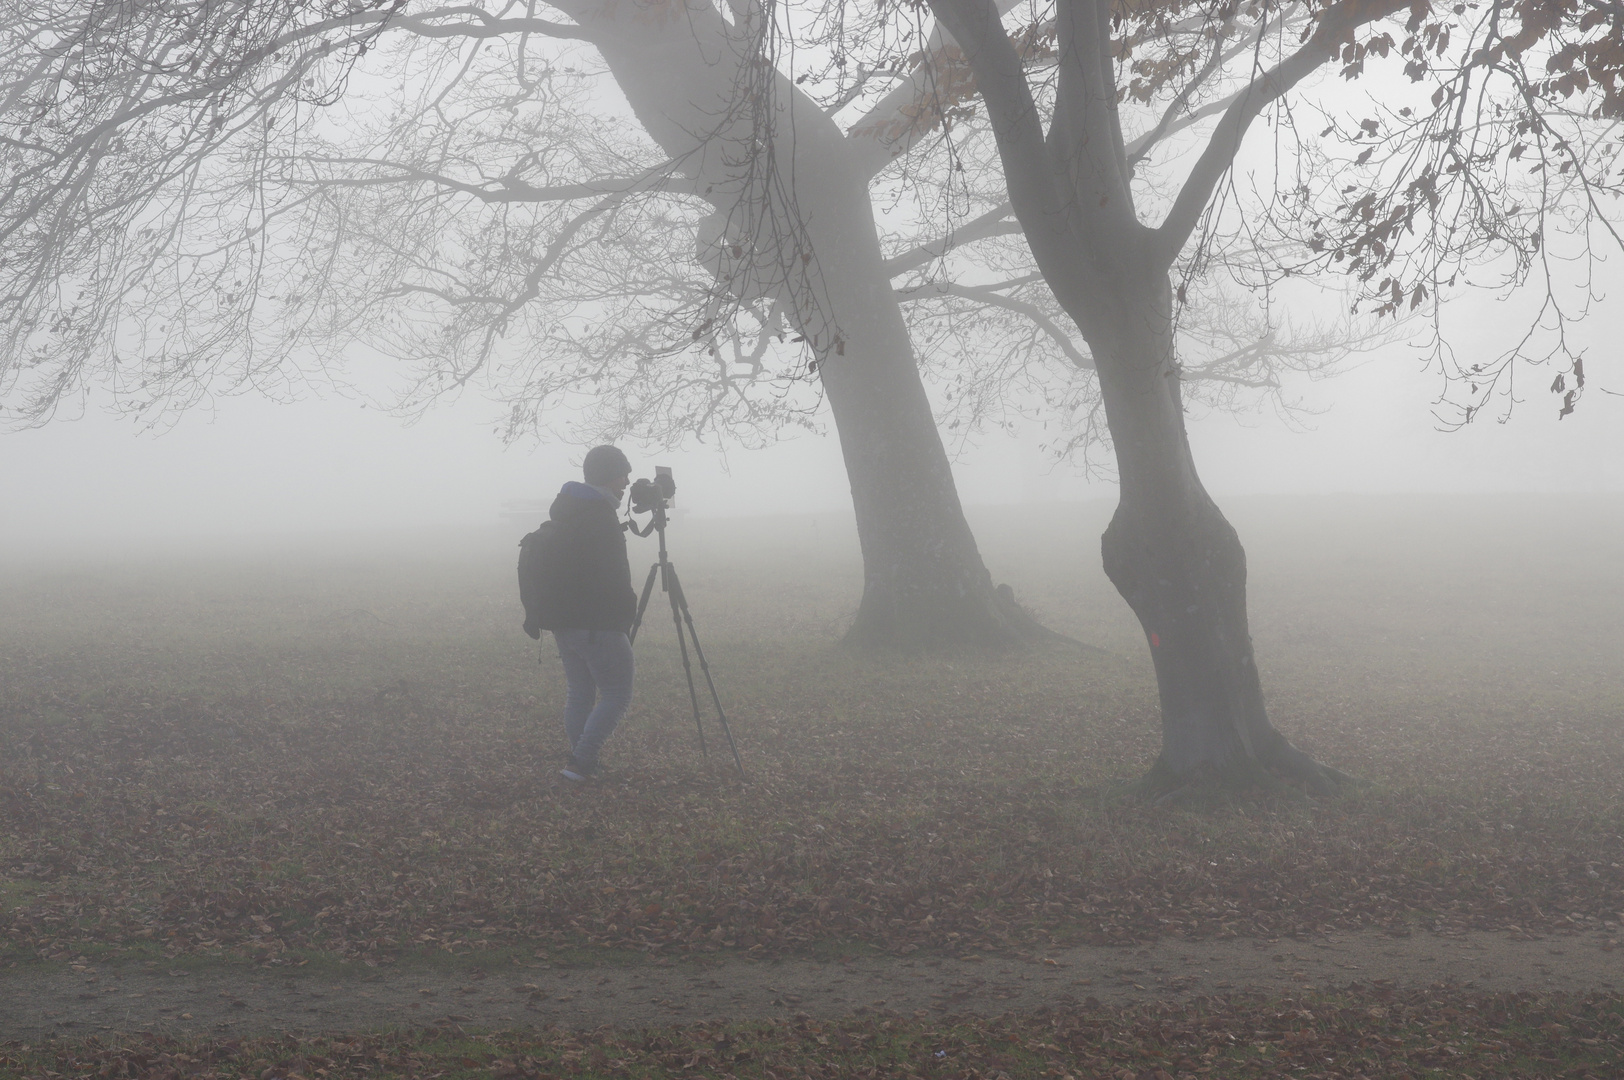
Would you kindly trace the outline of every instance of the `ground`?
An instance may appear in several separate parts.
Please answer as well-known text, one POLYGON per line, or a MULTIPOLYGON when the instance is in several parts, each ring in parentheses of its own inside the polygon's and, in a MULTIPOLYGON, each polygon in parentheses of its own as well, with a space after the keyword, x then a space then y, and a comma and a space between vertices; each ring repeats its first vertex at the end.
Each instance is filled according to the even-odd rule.
MULTIPOLYGON (((1034 1024, 1154 1023, 1291 1008, 1354 1014, 1331 1057, 1374 1036, 1424 1056, 1440 1038, 1407 1044, 1403 1018, 1447 1000, 1463 1033, 1485 1015, 1543 1016, 1527 1049, 1477 1046, 1474 1067, 1554 1075, 1616 1059, 1620 921, 1624 919, 1624 682, 1616 643, 1624 637, 1624 500, 1244 500, 1229 507, 1250 553, 1253 629, 1272 716, 1298 746, 1369 783, 1332 800, 1282 790, 1160 810, 1127 797, 1157 748, 1153 683, 1135 625, 1098 570, 1097 539, 1109 507, 984 514, 977 531, 994 572, 1053 627, 1095 648, 1057 645, 1005 658, 854 656, 835 647, 860 581, 851 538, 834 520, 676 523, 671 543, 747 769, 739 781, 707 715, 710 758, 700 756, 669 623, 654 622, 639 646, 639 694, 600 784, 584 791, 558 783, 557 664, 520 633, 512 579, 515 536, 475 533, 299 547, 274 542, 10 559, 0 600, 0 989, 1 1070, 71 1072, 179 1053, 225 1073, 290 1054, 248 1040, 429 1026, 505 1054, 558 1063, 571 1035, 477 1033, 661 1025, 675 1042, 761 1039, 756 1069, 811 1031, 924 1033, 970 1023, 981 1040, 1036 1038, 1034 1024), (1543 1056, 1541 1024, 1595 1031, 1543 1056)), ((407 1033, 387 1044, 409 1073, 451 1053, 407 1033)), ((988 1051, 985 1074, 1084 1065, 988 1051)))
POLYGON ((720 959, 582 965, 510 959, 500 965, 478 955, 374 968, 318 964, 314 970, 210 963, 79 963, 12 974, 0 980, 7 1006, 0 1038, 37 1042, 51 1033, 150 1032, 192 1036, 369 1030, 431 1026, 486 1030, 547 1026, 632 1029, 728 1020, 735 1022, 804 1016, 835 1018, 864 1013, 921 1019, 1073 1008, 1090 999, 1113 1004, 1190 1003, 1243 990, 1278 997, 1344 992, 1350 987, 1479 996, 1523 991, 1575 995, 1615 992, 1624 982, 1624 964, 1597 934, 1537 940, 1492 933, 1395 937, 1367 932, 1292 940, 1157 941, 1142 947, 1073 946, 1044 954, 908 958, 874 955, 840 961, 720 959))

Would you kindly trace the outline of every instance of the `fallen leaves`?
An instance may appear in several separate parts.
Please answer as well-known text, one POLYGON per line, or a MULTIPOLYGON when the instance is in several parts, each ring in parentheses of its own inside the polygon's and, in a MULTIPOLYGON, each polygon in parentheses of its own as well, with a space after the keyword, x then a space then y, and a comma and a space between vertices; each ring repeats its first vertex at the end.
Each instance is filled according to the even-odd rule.
MULTIPOLYGON (((707 646, 746 754, 747 784, 696 753, 682 673, 655 637, 640 645, 638 703, 609 748, 609 780, 586 791, 555 788, 558 678, 512 650, 511 599, 460 580, 384 579, 349 607, 385 612, 361 629, 304 620, 285 583, 243 600, 224 626, 204 599, 186 607, 178 584, 118 600, 118 619, 143 631, 107 648, 86 614, 111 601, 99 582, 75 608, 54 584, 40 585, 0 657, 0 933, 12 957, 66 958, 110 950, 160 956, 224 952, 283 965, 320 950, 377 964, 419 950, 612 948, 658 955, 733 950, 769 955, 848 949, 1047 952, 1053 943, 1302 934, 1329 929, 1577 931, 1615 938, 1624 913, 1624 744, 1605 691, 1617 674, 1600 645, 1585 694, 1535 684, 1515 699, 1484 672, 1500 638, 1427 645, 1440 659, 1375 682, 1349 657, 1348 639, 1393 667, 1443 609, 1454 627, 1499 634, 1526 652, 1577 619, 1601 642, 1616 608, 1572 589, 1540 601, 1474 580, 1477 615, 1428 568, 1413 588, 1379 565, 1369 580, 1309 591, 1318 563, 1278 602, 1272 632, 1300 652, 1269 652, 1271 704, 1311 734, 1314 755, 1376 784, 1329 802, 1260 793, 1202 811, 1152 809, 1111 797, 1112 787, 1143 772, 1156 750, 1154 696, 1147 672, 1127 662, 1061 650, 1013 659, 911 659, 872 663, 831 650, 805 583, 772 576, 720 599, 702 573, 686 575, 691 590, 707 590, 707 646), (1516 601, 1523 622, 1496 619, 1516 601)), ((334 604, 327 579, 312 579, 310 604, 334 604)))
POLYGON ((30 1080, 66 1077, 293 1080, 302 1077, 483 1075, 500 1080, 550 1080, 591 1075, 671 1076, 714 1075, 785 1080, 910 1077, 968 1080, 1095 1076, 1144 1080, 1194 1076, 1319 1077, 1329 1079, 1427 1074, 1595 1078, 1612 1077, 1624 1048, 1624 1001, 1616 995, 1473 995, 1443 988, 1399 994, 1368 987, 1333 995, 1272 999, 1246 995, 1111 1009, 1096 1002, 1036 1015, 928 1021, 882 1013, 831 1021, 806 1017, 750 1024, 711 1023, 635 1032, 598 1031, 467 1034, 450 1015, 431 1028, 388 1034, 185 1039, 146 1035, 36 1047, 12 1043, 0 1048, 0 1071, 30 1080))
POLYGON ((1481 784, 1476 792, 1375 790, 1327 803, 1264 795, 1203 813, 1154 811, 1083 788, 1058 768, 1011 777, 966 755, 914 766, 912 746, 962 744, 996 725, 967 717, 842 727, 863 749, 861 765, 827 753, 816 712, 779 720, 779 760, 756 761, 743 787, 694 760, 654 764, 644 756, 587 793, 546 786, 547 763, 516 754, 506 717, 464 713, 413 732, 365 702, 324 702, 316 709, 181 700, 137 711, 104 700, 92 718, 46 726, 23 710, 4 719, 34 750, 5 764, 4 873, 42 886, 16 894, 0 913, 0 928, 14 947, 42 957, 74 955, 94 946, 156 944, 169 954, 232 950, 269 962, 311 948, 376 959, 419 948, 459 951, 543 942, 651 951, 802 951, 827 943, 860 943, 895 952, 988 945, 1039 951, 1052 942, 1124 943, 1158 937, 1271 936, 1356 928, 1600 930, 1624 907, 1624 854, 1617 797, 1581 801, 1521 796, 1515 831, 1481 826, 1506 816, 1508 795, 1481 784), (158 757, 154 743, 185 743, 185 757, 158 757), (253 731, 248 748, 220 731, 253 731))

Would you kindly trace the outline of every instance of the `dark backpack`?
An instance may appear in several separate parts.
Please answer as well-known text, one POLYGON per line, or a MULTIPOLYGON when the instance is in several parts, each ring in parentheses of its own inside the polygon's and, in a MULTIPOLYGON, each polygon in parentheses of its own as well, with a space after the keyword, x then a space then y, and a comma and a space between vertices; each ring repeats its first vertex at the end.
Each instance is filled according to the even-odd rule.
POLYGON ((525 535, 519 542, 520 551, 517 568, 521 603, 525 609, 524 631, 534 639, 539 639, 542 629, 548 628, 554 614, 559 551, 559 529, 553 521, 547 520, 531 533, 525 535))

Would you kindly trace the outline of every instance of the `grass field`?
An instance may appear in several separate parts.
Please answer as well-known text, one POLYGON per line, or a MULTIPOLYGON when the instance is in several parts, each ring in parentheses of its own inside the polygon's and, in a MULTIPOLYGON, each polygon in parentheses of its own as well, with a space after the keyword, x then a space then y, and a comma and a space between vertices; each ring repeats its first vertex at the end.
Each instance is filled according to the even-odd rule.
MULTIPOLYGON (((1020 656, 856 657, 835 647, 861 582, 850 530, 833 519, 678 523, 671 542, 748 771, 738 782, 710 727, 711 757, 699 756, 669 621, 655 620, 639 643, 637 700, 606 755, 609 777, 586 791, 559 786, 561 673, 520 631, 507 533, 176 550, 14 557, 0 564, 0 964, 130 960, 395 963, 451 952, 626 963, 643 956, 1031 951, 1049 945, 1358 929, 1617 930, 1624 907, 1624 499, 1458 499, 1232 500, 1229 510, 1250 550, 1253 632, 1273 718, 1295 742, 1371 784, 1329 801, 1278 791, 1202 808, 1152 809, 1120 796, 1157 750, 1155 693, 1137 627, 1097 568, 1103 505, 979 513, 973 521, 990 565, 1051 626, 1107 652, 1056 646, 1020 656)), ((998 1050, 1014 1074, 1042 1075, 1048 1058, 998 1050)), ((1586 1004, 1607 1025, 1617 1001, 1586 1004)), ((762 1029, 772 1046, 805 1033, 762 1029)), ((1060 1042, 1017 1026, 1007 1038, 1060 1042)), ((542 1051, 495 1047, 491 1061, 542 1051)))
POLYGON ((922 1022, 898 1019, 694 1025, 678 1031, 497 1033, 422 1031, 375 1034, 177 1040, 153 1035, 69 1045, 0 1047, 0 1073, 43 1080, 59 1077, 357 1078, 386 1076, 512 1080, 617 1077, 632 1079, 721 1076, 747 1080, 821 1080, 1054 1078, 1289 1077, 1295 1078, 1570 1077, 1600 1080, 1616 1076, 1624 1014, 1616 997, 1534 1000, 1526 996, 1497 996, 1457 1002, 1419 994, 1371 998, 1332 996, 1286 1002, 1241 997, 1183 1008, 1159 1006, 1119 1009, 1088 1007, 1056 1015, 922 1022))
POLYGON ((1254 631, 1274 718, 1295 741, 1372 786, 1331 801, 1265 795, 1207 811, 1151 811, 1112 794, 1148 766, 1157 746, 1154 693, 1136 629, 1100 575, 1093 550, 1104 508, 1063 508, 1048 516, 984 515, 979 531, 991 565, 1051 624, 1111 654, 1057 647, 1020 657, 856 658, 834 647, 858 586, 851 541, 832 521, 683 523, 672 543, 749 771, 739 784, 720 753, 699 757, 669 623, 655 621, 640 646, 638 700, 609 753, 610 778, 590 792, 555 787, 561 675, 516 628, 511 537, 462 537, 414 547, 377 542, 334 553, 266 549, 8 566, 0 629, 0 716, 5 744, 0 914, 11 959, 102 949, 387 957, 421 948, 608 946, 628 950, 905 950, 1363 926, 1535 927, 1616 920, 1624 905, 1623 561, 1620 501, 1240 501, 1233 514, 1251 546, 1254 631))

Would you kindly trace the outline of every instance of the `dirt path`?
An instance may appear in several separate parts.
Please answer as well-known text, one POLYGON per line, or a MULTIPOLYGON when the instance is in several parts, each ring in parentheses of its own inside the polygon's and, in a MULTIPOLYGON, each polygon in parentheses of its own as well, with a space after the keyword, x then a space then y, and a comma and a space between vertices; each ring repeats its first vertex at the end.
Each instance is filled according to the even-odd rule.
POLYGON ((1624 985, 1624 952, 1605 935, 1581 934, 1537 940, 1489 933, 1401 938, 1373 934, 1335 935, 1313 940, 1176 942, 1137 948, 1074 948, 1031 959, 871 958, 842 962, 738 960, 566 968, 544 964, 407 970, 362 967, 320 973, 225 966, 192 970, 113 964, 0 971, 0 1038, 78 1036, 100 1031, 231 1032, 354 1030, 437 1024, 484 1028, 642 1026, 791 1014, 840 1015, 871 1008, 907 1014, 1020 1012, 1095 998, 1105 1001, 1181 998, 1245 989, 1267 992, 1335 988, 1356 982, 1407 987, 1451 984, 1479 990, 1615 990, 1624 985))

